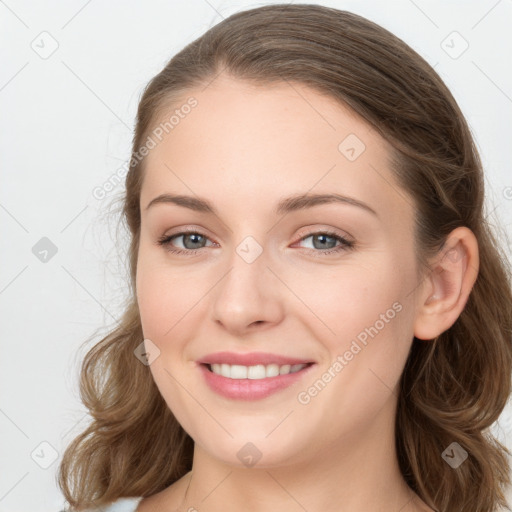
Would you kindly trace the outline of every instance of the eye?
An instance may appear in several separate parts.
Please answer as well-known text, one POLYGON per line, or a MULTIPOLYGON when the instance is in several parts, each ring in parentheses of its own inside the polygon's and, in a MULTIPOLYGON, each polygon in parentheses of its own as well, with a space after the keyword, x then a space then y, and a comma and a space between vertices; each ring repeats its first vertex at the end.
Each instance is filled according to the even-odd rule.
MULTIPOLYGON (((207 236, 197 231, 190 230, 181 232, 171 235, 165 235, 157 240, 157 244, 164 247, 168 251, 175 254, 183 254, 189 256, 196 254, 201 249, 205 248, 204 243, 209 240, 207 236), (182 238, 182 243, 185 248, 175 248, 171 241, 182 238)), ((332 231, 321 231, 308 234, 300 239, 299 242, 312 238, 313 240, 313 249, 306 249, 312 251, 315 255, 321 256, 329 254, 348 250, 353 248, 355 243, 332 231), (334 241, 334 246, 330 247, 325 247, 331 245, 334 241), (335 245, 339 242, 338 246, 335 245)))
POLYGON ((299 241, 304 241, 311 238, 313 242, 313 249, 308 249, 308 250, 312 250, 315 256, 322 256, 352 249, 354 247, 355 243, 332 231, 320 231, 318 232, 314 232, 302 237, 299 241), (340 245, 336 246, 336 242, 340 242, 340 245), (323 249, 320 251, 314 249, 323 249))
POLYGON ((205 247, 200 245, 208 239, 205 235, 199 232, 190 230, 191 231, 185 231, 172 235, 165 235, 157 240, 157 245, 164 246, 167 251, 177 254, 185 254, 189 255, 194 252, 205 247), (178 239, 183 238, 183 243, 185 250, 171 246, 171 242, 175 239, 178 239))

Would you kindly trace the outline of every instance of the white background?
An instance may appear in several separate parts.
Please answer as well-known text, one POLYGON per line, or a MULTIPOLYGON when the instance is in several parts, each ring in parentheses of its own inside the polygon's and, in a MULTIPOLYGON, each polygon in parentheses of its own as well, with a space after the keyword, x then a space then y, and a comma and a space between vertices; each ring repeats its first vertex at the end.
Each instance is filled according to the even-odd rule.
MULTIPOLYGON (((91 335, 97 342, 120 315, 126 284, 123 236, 116 240, 117 217, 111 201, 122 192, 122 183, 102 201, 93 197, 93 190, 107 181, 128 160, 136 106, 144 85, 183 46, 232 13, 265 4, 246 1, 191 0, 187 1, 63 1, 27 2, 8 0, 0 2, 2 45, 0 57, 0 158, 2 177, 0 208, 2 262, 0 266, 1 348, 0 371, 0 512, 58 512, 64 503, 55 483, 56 470, 65 445, 86 425, 88 418, 78 396, 78 365, 85 352, 78 352, 79 345, 91 335), (48 237, 58 250, 46 263, 39 260, 31 250, 42 237, 48 237), (59 46, 51 56, 39 55, 53 45, 59 46), (46 470, 38 465, 52 462, 52 449, 58 456, 46 470)), ((468 120, 482 156, 486 174, 489 219, 502 230, 509 252, 512 211, 511 138, 512 105, 511 40, 512 1, 508 0, 450 1, 402 0, 387 2, 375 0, 349 1, 337 0, 318 3, 359 13, 397 34, 433 65, 450 88, 468 120), (464 39, 470 47, 457 58, 452 58, 463 49, 464 39)), ((512 448, 512 414, 507 407, 494 432, 512 448)))

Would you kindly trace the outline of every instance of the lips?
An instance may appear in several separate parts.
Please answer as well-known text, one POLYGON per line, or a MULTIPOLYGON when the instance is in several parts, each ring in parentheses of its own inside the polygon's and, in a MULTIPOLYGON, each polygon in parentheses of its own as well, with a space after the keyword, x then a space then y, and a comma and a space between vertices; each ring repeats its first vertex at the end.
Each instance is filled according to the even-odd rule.
POLYGON ((243 400, 255 400, 265 398, 298 382, 315 365, 313 361, 269 353, 248 353, 244 354, 228 352, 218 352, 204 357, 197 361, 200 370, 206 383, 211 390, 225 398, 243 400), (263 375, 263 371, 267 372, 270 368, 272 371, 263 375))

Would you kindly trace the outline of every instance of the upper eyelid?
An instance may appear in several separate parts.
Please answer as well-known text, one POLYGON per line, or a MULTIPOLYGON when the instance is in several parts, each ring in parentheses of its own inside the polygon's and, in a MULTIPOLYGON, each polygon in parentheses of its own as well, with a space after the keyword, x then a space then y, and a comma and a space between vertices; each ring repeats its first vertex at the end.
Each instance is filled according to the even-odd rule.
POLYGON ((301 240, 306 237, 312 236, 316 234, 329 234, 329 236, 336 236, 345 239, 349 241, 353 240, 352 236, 346 232, 342 232, 341 230, 334 228, 307 228, 299 232, 297 241, 301 240))

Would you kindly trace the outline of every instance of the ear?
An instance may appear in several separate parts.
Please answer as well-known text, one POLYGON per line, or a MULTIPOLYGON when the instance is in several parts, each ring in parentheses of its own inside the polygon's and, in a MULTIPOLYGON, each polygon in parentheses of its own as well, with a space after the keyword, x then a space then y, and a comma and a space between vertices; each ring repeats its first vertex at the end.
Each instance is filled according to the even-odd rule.
POLYGON ((453 325, 464 308, 477 277, 479 266, 479 258, 478 243, 472 231, 466 227, 458 227, 449 234, 444 245, 431 263, 431 272, 425 279, 421 291, 418 296, 417 311, 414 324, 414 337, 424 340, 429 340, 438 336, 453 325))

